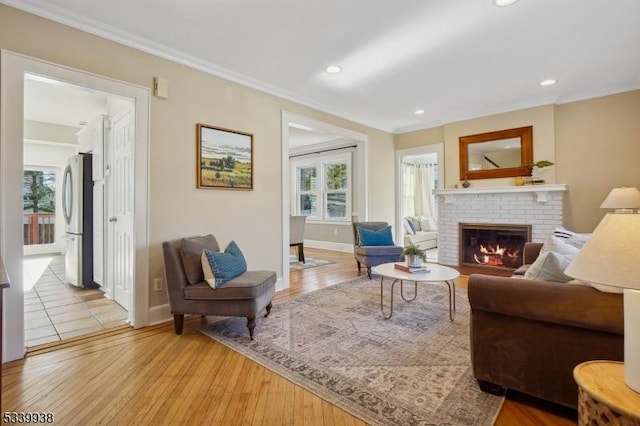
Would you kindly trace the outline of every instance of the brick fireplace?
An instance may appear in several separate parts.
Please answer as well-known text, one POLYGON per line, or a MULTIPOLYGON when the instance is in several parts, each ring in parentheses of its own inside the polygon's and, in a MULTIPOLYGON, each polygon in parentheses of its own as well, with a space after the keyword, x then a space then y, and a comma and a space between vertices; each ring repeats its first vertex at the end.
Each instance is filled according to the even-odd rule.
POLYGON ((563 184, 540 185, 455 189, 439 190, 435 192, 438 198, 438 258, 440 263, 452 266, 458 266, 466 262, 461 262, 460 237, 460 224, 504 225, 509 226, 516 225, 530 227, 529 236, 530 241, 541 242, 558 227, 563 225, 564 213, 564 197, 568 187, 563 184))

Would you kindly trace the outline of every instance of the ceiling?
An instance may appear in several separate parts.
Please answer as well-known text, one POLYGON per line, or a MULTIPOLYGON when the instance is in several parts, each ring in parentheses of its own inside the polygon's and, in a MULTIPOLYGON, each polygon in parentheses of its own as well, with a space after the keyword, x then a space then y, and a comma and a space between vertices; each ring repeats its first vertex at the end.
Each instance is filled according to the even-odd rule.
POLYGON ((327 0, 312 2, 293 0, 117 0, 103 1, 71 0, 0 0, 4 3, 261 90, 386 131, 398 133, 496 113, 554 103, 561 103, 640 88, 640 0, 521 0, 509 7, 496 7, 491 0, 405 0, 383 1, 359 0, 327 0), (337 74, 326 74, 325 66, 339 64, 344 70, 337 74), (541 80, 557 79, 556 85, 540 87, 541 80), (418 108, 426 111, 421 115, 413 114, 418 108))
POLYGON ((29 75, 24 80, 24 119, 33 121, 79 128, 101 114, 107 114, 108 96, 101 92, 42 77, 29 75))

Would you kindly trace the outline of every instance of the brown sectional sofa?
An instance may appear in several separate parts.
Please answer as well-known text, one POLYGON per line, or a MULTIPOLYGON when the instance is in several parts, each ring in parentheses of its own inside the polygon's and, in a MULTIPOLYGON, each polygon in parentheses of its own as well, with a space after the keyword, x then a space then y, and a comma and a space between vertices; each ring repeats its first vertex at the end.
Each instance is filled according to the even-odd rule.
MULTIPOLYGON (((468 292, 471 309, 471 352, 474 375, 483 390, 495 393, 511 389, 576 409, 578 400, 577 388, 572 375, 575 366, 584 361, 602 359, 623 361, 623 310, 622 295, 600 292, 590 286, 475 274, 469 277, 468 292)), ((532 263, 539 253, 542 243, 527 243, 525 250, 525 263, 532 263)))

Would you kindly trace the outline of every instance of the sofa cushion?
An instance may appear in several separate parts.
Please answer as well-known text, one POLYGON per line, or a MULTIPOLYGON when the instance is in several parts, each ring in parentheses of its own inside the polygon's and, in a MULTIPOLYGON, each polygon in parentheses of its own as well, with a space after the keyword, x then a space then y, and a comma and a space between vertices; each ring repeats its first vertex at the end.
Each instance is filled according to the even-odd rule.
POLYGON ((371 257, 374 256, 398 256, 402 254, 403 248, 398 246, 355 246, 354 249, 354 253, 358 255, 371 257))
MULTIPOLYGON (((232 279, 247 271, 247 265, 245 259, 240 249, 234 241, 230 241, 224 252, 218 252, 207 249, 203 250, 211 268, 212 275, 215 282, 214 288, 220 287, 232 279)), ((211 281, 211 276, 206 277, 211 281)))
POLYGON ((192 285, 203 281, 204 277, 201 260, 202 253, 205 248, 213 251, 219 251, 220 249, 216 239, 213 235, 209 234, 204 236, 195 236, 182 239, 181 249, 180 252, 182 259, 185 273, 188 283, 192 285))
POLYGON ((571 261, 574 255, 566 255, 551 251, 546 251, 548 252, 541 253, 534 263, 527 269, 524 275, 524 279, 539 280, 557 282, 568 282, 572 280, 572 278, 564 274, 564 271, 571 261))
POLYGON ((259 271, 247 271, 237 277, 230 280, 224 286, 213 289, 204 281, 191 286, 185 287, 184 292, 185 299, 196 300, 222 300, 245 299, 254 299, 269 291, 276 281, 276 276, 275 272, 258 270, 259 271))
POLYGON ((358 233, 360 241, 360 246, 393 246, 394 244, 392 235, 391 226, 389 226, 382 228, 378 230, 372 230, 362 227, 358 227, 358 233))

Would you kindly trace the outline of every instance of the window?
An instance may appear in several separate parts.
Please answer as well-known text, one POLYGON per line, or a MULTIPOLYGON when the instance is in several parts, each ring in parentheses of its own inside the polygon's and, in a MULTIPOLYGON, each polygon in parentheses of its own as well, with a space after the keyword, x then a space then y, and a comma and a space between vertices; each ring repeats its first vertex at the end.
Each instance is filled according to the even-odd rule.
POLYGON ((350 220, 351 204, 351 153, 337 155, 320 157, 321 158, 292 160, 292 170, 294 174, 295 189, 293 206, 296 214, 305 215, 309 221, 343 221, 350 220))
POLYGON ((55 189, 56 175, 54 171, 32 170, 25 170, 23 177, 23 245, 42 244, 50 244, 54 243, 55 229, 55 189))

